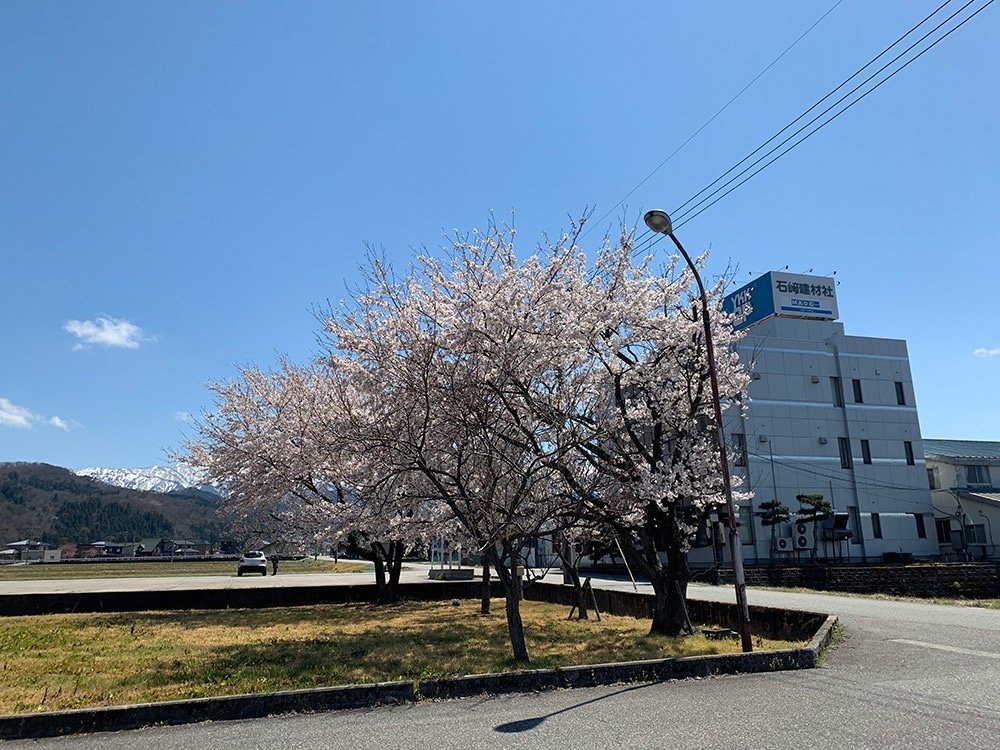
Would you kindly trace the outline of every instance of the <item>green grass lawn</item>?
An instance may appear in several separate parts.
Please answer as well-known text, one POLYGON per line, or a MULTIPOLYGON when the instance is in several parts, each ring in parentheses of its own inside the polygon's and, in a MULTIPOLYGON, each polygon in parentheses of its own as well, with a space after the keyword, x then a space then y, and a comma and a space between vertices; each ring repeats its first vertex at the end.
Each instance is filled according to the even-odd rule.
MULTIPOLYGON (((179 561, 64 563, 19 565, 0 565, 0 581, 79 579, 86 578, 152 577, 166 577, 212 575, 236 576, 237 561, 211 561, 192 560, 179 561)), ((371 565, 364 562, 337 562, 306 558, 299 560, 281 560, 279 566, 279 576, 284 573, 342 573, 357 572, 371 569, 371 565)))
MULTIPOLYGON (((18 713, 395 680, 405 680, 500 671, 513 668, 502 600, 496 600, 490 617, 479 615, 479 601, 398 604, 390 606, 355 604, 265 609, 103 614, 81 614, 0 618, 0 714, 18 713)), ((568 621, 566 606, 524 601, 522 606, 532 667, 549 667, 740 651, 739 640, 710 641, 701 636, 670 638, 648 635, 649 621, 605 615, 601 621, 568 621)), ((804 644, 754 639, 756 649, 796 648, 804 644)))

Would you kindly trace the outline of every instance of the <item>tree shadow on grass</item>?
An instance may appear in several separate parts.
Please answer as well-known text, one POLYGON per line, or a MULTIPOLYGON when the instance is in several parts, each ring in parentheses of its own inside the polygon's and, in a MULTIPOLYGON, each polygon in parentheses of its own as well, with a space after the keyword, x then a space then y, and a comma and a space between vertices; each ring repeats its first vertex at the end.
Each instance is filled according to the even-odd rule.
POLYGON ((498 636, 492 644, 471 619, 466 623, 410 623, 404 628, 377 628, 362 632, 340 630, 337 623, 330 623, 330 629, 314 636, 283 635, 279 627, 274 635, 254 642, 221 644, 162 662, 154 674, 138 674, 125 678, 128 682, 163 688, 173 685, 186 685, 201 695, 210 695, 321 687, 382 681, 411 680, 446 677, 485 671, 503 671, 508 660, 504 641, 498 636), (478 654, 479 660, 470 662, 469 654, 478 654))

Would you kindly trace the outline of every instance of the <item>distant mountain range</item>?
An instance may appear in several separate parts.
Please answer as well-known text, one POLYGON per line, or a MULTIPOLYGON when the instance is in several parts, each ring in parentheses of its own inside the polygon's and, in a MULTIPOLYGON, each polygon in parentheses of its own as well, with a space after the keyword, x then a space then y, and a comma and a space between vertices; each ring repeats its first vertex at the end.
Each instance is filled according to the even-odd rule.
MULTIPOLYGON (((55 544, 103 541, 133 541, 158 536, 199 541, 217 541, 221 537, 217 510, 220 498, 217 490, 205 491, 203 482, 171 492, 164 492, 130 489, 78 474, 64 468, 35 463, 0 463, 0 545, 23 539, 35 539, 55 544)), ((181 484, 189 482, 189 477, 175 480, 181 484)), ((125 472, 118 475, 121 482, 125 480, 125 472)))
POLYGON ((139 468, 86 468, 74 470, 77 475, 93 478, 113 486, 142 491, 163 493, 194 489, 218 495, 222 494, 218 489, 207 482, 203 473, 188 464, 179 463, 170 467, 158 466, 139 468))

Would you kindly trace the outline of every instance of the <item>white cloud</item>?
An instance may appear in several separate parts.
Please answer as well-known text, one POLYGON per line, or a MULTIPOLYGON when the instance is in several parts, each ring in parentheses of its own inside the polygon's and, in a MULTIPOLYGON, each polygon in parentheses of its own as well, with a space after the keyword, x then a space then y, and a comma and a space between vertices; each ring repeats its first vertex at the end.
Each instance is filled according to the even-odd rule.
POLYGON ((0 425, 22 428, 28 428, 35 421, 35 417, 30 410, 16 405, 5 398, 0 398, 0 425))
POLYGON ((1000 347, 991 348, 989 349, 980 347, 973 351, 973 355, 977 357, 984 358, 989 357, 1000 356, 1000 347))
POLYGON ((188 424, 192 423, 194 418, 192 414, 188 412, 184 411, 175 411, 174 417, 176 421, 188 424))
POLYGON ((57 416, 49 418, 33 412, 27 408, 15 405, 10 400, 0 397, 0 426, 6 426, 25 429, 29 429, 40 424, 45 424, 68 432, 81 425, 77 421, 71 420, 65 420, 57 416))
POLYGON ((92 321, 68 320, 62 328, 78 338, 79 342, 74 346, 74 350, 79 350, 85 348, 84 344, 94 344, 104 346, 134 349, 138 347, 141 341, 149 340, 144 337, 141 328, 126 320, 100 316, 92 321))

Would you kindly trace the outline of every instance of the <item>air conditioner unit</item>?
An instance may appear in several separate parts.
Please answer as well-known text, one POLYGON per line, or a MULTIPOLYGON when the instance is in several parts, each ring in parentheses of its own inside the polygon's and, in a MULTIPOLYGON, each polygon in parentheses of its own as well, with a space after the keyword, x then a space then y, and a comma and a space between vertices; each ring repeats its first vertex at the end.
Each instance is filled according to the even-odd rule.
POLYGON ((793 540, 790 538, 775 538, 774 543, 774 550, 777 552, 787 553, 792 551, 793 547, 793 540))
POLYGON ((792 531, 792 536, 796 536, 810 535, 810 525, 807 523, 801 522, 797 522, 793 524, 792 531))
POLYGON ((796 534, 792 539, 795 549, 799 550, 812 549, 814 544, 814 540, 812 534, 796 534))

